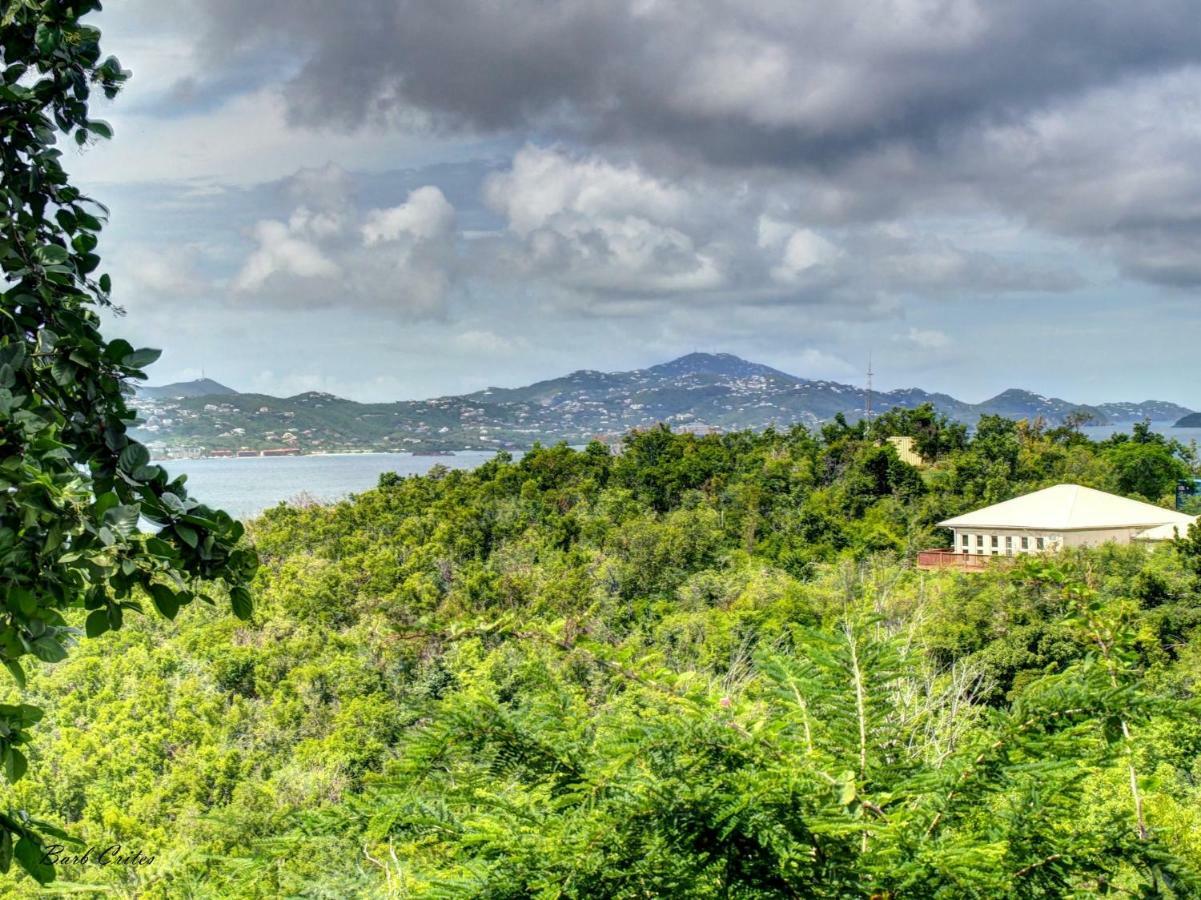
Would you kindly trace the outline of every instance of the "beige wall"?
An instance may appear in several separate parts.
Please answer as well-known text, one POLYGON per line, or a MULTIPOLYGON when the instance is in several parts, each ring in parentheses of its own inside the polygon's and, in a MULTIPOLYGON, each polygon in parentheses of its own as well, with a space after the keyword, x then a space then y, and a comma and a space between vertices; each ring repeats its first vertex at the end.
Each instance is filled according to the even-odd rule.
POLYGON ((1110 542, 1122 544, 1130 543, 1135 535, 1145 530, 1145 527, 1128 528, 1074 532, 1065 533, 1065 546, 1095 546, 1110 542))
POLYGON ((1044 544, 1043 553, 1059 548, 1063 537, 1059 532, 1029 531, 1014 529, 1000 529, 966 528, 954 530, 954 548, 956 552, 983 555, 1014 555, 1022 553, 1039 553, 1037 538, 1043 538, 1044 544), (1024 549, 1022 545, 1022 537, 1027 538, 1028 547, 1024 549), (962 540, 966 534, 969 542, 965 548, 962 540), (992 537, 997 537, 997 547, 992 546, 992 537), (977 540, 978 536, 982 538, 982 547, 977 540), (1007 537, 1012 544, 1007 544, 1007 537))
POLYGON ((1014 555, 1039 552, 1037 538, 1043 538, 1043 552, 1049 552, 1067 546, 1096 546, 1110 542, 1122 544, 1130 543, 1134 535, 1146 529, 1140 527, 1064 532, 1014 529, 954 528, 954 552, 985 555, 1014 555), (1022 537, 1028 539, 1028 547, 1022 548, 1022 537), (977 536, 983 537, 983 546, 978 545, 977 536), (968 546, 963 545, 964 535, 968 536, 968 546), (997 547, 992 545, 994 535, 997 539, 997 547))

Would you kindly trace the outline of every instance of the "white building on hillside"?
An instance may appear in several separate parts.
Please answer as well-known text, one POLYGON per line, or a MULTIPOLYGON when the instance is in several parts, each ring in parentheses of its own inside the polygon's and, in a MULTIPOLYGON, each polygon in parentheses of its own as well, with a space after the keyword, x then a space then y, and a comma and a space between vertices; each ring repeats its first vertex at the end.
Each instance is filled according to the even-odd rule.
POLYGON ((1171 540, 1177 531, 1183 535, 1197 517, 1077 485, 1063 484, 1038 491, 940 522, 954 533, 955 553, 986 556, 1046 552, 1073 546, 1093 546, 1111 542, 1125 544, 1135 540, 1146 541, 1171 540))

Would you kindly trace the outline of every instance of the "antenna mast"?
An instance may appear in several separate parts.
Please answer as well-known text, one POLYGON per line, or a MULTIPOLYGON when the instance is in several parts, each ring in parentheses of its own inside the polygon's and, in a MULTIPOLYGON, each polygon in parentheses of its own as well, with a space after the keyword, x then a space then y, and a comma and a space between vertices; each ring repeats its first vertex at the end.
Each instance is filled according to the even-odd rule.
POLYGON ((869 352, 869 363, 867 373, 865 410, 868 423, 870 424, 872 417, 873 370, 872 369, 871 355, 869 352))

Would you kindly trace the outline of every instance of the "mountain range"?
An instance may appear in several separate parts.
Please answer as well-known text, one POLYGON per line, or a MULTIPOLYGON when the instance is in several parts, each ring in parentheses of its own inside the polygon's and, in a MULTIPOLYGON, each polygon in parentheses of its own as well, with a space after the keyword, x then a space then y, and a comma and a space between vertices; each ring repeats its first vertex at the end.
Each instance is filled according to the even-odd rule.
MULTIPOLYGON (((578 443, 664 422, 678 430, 730 430, 801 424, 814 427, 841 413, 853 421, 865 415, 868 395, 864 387, 803 378, 728 354, 693 353, 660 365, 624 372, 584 370, 519 388, 494 387, 466 395, 389 403, 361 403, 314 391, 287 398, 239 392, 209 379, 139 389, 134 402, 142 416, 137 436, 158 450, 295 447, 302 451, 384 449, 425 451, 472 448, 526 448, 536 441, 578 443)), ((1070 413, 1089 415, 1095 424, 1128 425, 1138 421, 1175 422, 1193 411, 1167 401, 1124 402, 1084 405, 1013 388, 979 404, 970 404, 945 394, 911 388, 871 394, 874 411, 930 403, 946 416, 972 425, 984 413, 1061 423, 1070 413)))

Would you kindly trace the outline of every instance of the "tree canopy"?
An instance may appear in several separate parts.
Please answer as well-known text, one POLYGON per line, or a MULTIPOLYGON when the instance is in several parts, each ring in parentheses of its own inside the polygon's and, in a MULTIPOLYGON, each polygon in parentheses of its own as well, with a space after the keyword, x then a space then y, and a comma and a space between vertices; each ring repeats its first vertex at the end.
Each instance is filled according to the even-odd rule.
POLYGON ((1000 420, 916 470, 862 424, 701 437, 658 430, 632 435, 619 455, 603 447, 537 447, 515 460, 502 455, 471 472, 434 467, 426 477, 382 476, 378 487, 334 505, 277 506, 247 526, 264 562, 254 580, 254 626, 195 603, 173 623, 141 616, 30 675, 28 698, 47 708, 47 723, 33 733, 30 774, 14 788, 18 803, 94 848, 118 844, 156 857, 148 866, 60 864, 64 881, 148 897, 409 896, 990 897, 1195 896, 1201 869, 1196 678, 1201 620, 1198 534, 1156 549, 1112 546, 1026 560, 974 574, 917 572, 913 553, 948 539, 934 524, 995 491, 998 500, 1066 479, 1114 490, 1110 445, 1000 420))

